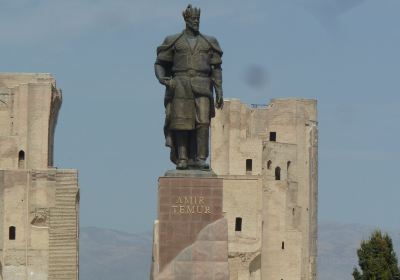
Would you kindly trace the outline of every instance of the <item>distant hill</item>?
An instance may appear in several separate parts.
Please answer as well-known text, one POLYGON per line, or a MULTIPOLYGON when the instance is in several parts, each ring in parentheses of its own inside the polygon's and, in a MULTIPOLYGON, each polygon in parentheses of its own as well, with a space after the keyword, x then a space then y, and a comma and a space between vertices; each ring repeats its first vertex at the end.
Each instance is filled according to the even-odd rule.
POLYGON ((82 227, 80 234, 80 280, 148 280, 150 270, 152 243, 152 233, 134 234, 130 234, 108 229, 92 227, 82 227))
MULTIPOLYGON (((149 232, 141 234, 133 234, 125 233, 113 230, 93 227, 84 227, 81 229, 80 244, 80 280, 148 280, 150 270, 152 243, 152 234, 149 232)), ((330 223, 320 223, 319 227, 318 254, 318 280, 352 280, 351 274, 354 267, 357 263, 356 251, 360 244, 361 240, 367 238, 374 229, 373 227, 361 225, 330 223)), ((393 239, 396 251, 399 257, 400 251, 400 231, 389 230, 388 232, 393 239)))

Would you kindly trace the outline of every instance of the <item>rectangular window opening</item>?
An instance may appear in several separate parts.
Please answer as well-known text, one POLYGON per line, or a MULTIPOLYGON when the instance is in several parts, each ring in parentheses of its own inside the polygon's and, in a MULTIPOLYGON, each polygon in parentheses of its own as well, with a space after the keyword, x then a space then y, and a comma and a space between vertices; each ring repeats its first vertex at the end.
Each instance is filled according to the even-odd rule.
POLYGON ((252 172, 252 159, 246 159, 246 172, 252 172))
POLYGON ((285 244, 286 243, 282 242, 281 247, 282 250, 286 249, 285 248, 285 244))
POLYGON ((241 217, 237 217, 235 223, 235 231, 238 232, 242 231, 242 219, 241 217))
POLYGON ((9 240, 15 240, 16 238, 16 228, 14 226, 10 226, 9 229, 9 240))
POLYGON ((269 140, 275 142, 276 142, 276 132, 270 132, 270 135, 269 140))

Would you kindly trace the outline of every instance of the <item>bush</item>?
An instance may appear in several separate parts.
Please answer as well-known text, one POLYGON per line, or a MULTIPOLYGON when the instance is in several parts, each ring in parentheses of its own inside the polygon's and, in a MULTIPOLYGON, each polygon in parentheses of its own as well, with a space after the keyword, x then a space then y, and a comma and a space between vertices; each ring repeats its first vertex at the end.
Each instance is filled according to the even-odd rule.
POLYGON ((361 272, 355 267, 353 273, 354 280, 400 280, 400 274, 397 257, 393 249, 392 239, 387 234, 383 234, 378 230, 373 232, 369 240, 361 242, 361 247, 356 251, 359 259, 359 265, 361 272))

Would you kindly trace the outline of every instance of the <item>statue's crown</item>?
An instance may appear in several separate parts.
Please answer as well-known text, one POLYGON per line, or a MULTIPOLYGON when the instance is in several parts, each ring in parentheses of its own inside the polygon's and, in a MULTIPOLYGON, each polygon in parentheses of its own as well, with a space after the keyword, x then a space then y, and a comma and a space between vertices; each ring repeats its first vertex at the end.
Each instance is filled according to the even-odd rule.
POLYGON ((193 6, 189 4, 187 8, 182 12, 184 13, 182 13, 185 20, 193 16, 200 17, 201 10, 199 9, 201 8, 191 7, 193 6))

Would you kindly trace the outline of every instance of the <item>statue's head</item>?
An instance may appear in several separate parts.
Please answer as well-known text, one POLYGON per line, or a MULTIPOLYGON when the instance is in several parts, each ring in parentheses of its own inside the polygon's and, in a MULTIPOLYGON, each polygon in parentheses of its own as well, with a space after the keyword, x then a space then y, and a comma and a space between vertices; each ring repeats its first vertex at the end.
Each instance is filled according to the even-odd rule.
POLYGON ((186 27, 192 30, 197 32, 199 31, 200 15, 201 11, 200 9, 195 7, 193 9, 192 5, 188 5, 188 7, 184 10, 182 14, 186 23, 186 27))

